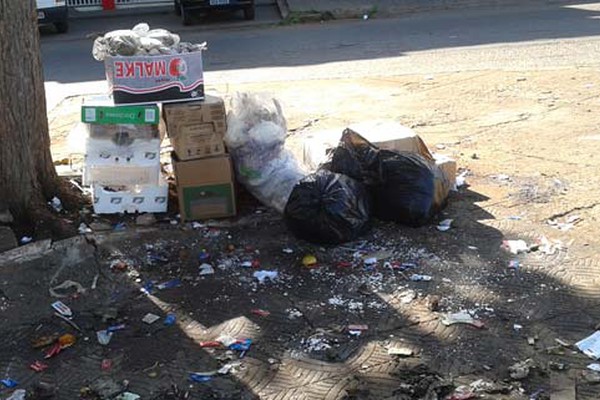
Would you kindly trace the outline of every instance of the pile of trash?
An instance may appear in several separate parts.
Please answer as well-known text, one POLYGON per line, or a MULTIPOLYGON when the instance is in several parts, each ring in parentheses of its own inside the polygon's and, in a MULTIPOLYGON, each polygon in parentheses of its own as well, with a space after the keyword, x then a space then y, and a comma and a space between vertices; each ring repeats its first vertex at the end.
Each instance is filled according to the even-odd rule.
POLYGON ((422 146, 416 146, 420 151, 405 151, 397 149, 381 149, 350 128, 345 130, 338 145, 333 151, 329 160, 309 175, 305 167, 284 147, 287 130, 286 121, 278 101, 265 95, 241 93, 234 96, 228 115, 228 127, 225 140, 235 164, 238 180, 262 203, 283 213, 288 226, 295 235, 307 241, 326 244, 338 244, 354 240, 367 231, 372 217, 385 221, 392 221, 415 227, 427 224, 435 214, 443 209, 455 177, 455 162, 451 160, 454 169, 451 177, 437 162, 429 152, 418 136, 414 136, 422 146))
POLYGON ((186 42, 181 42, 179 35, 170 32, 164 29, 150 29, 149 25, 145 23, 136 24, 131 30, 117 30, 109 32, 95 40, 92 52, 94 58, 98 61, 104 61, 107 56, 145 56, 170 55, 195 52, 205 50, 207 46, 206 42, 199 44, 194 44, 186 42))

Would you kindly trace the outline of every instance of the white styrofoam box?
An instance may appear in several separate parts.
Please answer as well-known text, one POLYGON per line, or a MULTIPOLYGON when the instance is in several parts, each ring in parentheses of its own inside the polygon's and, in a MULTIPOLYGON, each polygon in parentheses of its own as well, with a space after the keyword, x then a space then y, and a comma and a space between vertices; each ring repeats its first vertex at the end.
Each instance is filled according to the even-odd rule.
POLYGON ((153 139, 149 140, 137 139, 132 141, 126 145, 120 145, 111 140, 87 138, 85 142, 85 164, 88 166, 124 166, 128 165, 133 166, 155 166, 160 164, 160 139, 153 139))
MULTIPOLYGON (((411 129, 393 121, 368 121, 363 123, 353 124, 348 127, 362 136, 374 145, 382 149, 397 151, 405 151, 414 152, 420 154, 426 158, 433 160, 433 158, 425 144, 417 134, 411 129)), ((305 165, 311 170, 315 170, 323 163, 327 161, 328 157, 327 151, 336 147, 341 139, 344 129, 336 129, 313 133, 307 137, 303 144, 302 158, 305 165)))
POLYGON ((149 166, 125 165, 84 165, 83 172, 82 182, 84 186, 99 185, 142 185, 146 184, 155 185, 159 183, 160 171, 160 163, 149 166))
POLYGON ((143 212, 160 213, 167 212, 168 202, 168 183, 161 177, 158 185, 137 185, 128 187, 116 188, 113 190, 108 187, 100 185, 93 186, 93 205, 95 214, 106 214, 143 212))

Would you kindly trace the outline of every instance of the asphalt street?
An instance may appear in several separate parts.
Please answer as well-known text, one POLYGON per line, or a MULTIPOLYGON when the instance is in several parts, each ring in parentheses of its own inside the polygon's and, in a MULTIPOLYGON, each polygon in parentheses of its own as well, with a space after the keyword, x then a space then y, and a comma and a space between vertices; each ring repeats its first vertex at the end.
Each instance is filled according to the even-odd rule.
POLYGON ((73 19, 70 34, 58 35, 46 30, 42 31, 42 46, 48 103, 50 110, 65 96, 105 91, 103 64, 91 57, 92 36, 96 33, 119 28, 128 28, 141 21, 148 21, 152 26, 166 28, 180 33, 183 40, 195 42, 208 41, 209 47, 204 59, 207 85, 240 82, 280 81, 344 77, 384 76, 408 74, 429 74, 447 72, 497 69, 528 70, 599 65, 600 44, 600 3, 589 3, 577 6, 548 6, 461 10, 417 14, 390 19, 351 20, 281 26, 273 6, 258 7, 257 21, 248 24, 241 17, 216 21, 199 20, 196 25, 184 28, 172 13, 73 19))

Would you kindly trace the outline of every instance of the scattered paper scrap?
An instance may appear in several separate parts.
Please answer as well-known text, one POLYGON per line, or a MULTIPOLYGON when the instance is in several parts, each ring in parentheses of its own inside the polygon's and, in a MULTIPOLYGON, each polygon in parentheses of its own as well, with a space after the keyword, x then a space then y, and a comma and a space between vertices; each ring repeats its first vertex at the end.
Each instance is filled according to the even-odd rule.
POLYGON ((142 321, 147 324, 152 324, 161 318, 157 315, 151 313, 147 313, 143 318, 142 321))

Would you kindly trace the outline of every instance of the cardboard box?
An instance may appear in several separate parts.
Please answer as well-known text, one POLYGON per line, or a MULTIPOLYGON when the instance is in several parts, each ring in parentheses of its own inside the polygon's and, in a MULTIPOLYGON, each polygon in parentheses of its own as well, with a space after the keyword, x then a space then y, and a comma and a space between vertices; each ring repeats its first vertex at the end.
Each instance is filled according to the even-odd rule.
POLYGON ((435 160, 423 140, 413 130, 394 121, 384 121, 369 121, 351 125, 347 127, 362 136, 370 142, 381 149, 393 151, 404 151, 416 153, 431 161, 435 160))
POLYGON ((141 185, 129 187, 114 188, 114 189, 101 185, 97 185, 93 186, 93 206, 95 214, 106 214, 143 212, 160 213, 167 212, 168 202, 168 184, 162 177, 157 185, 141 185))
POLYGON ((163 106, 163 113, 167 134, 179 159, 188 160, 225 154, 225 146, 223 140, 226 130, 226 116, 224 102, 221 98, 207 95, 204 101, 175 104, 167 104, 163 106))
POLYGON ((82 182, 84 186, 99 185, 155 185, 159 184, 160 174, 160 164, 152 166, 113 165, 115 166, 105 165, 84 165, 83 172, 82 182))
POLYGON ((156 125, 159 123, 160 115, 158 106, 154 104, 133 106, 121 106, 115 105, 112 99, 107 96, 93 96, 85 98, 81 110, 81 121, 85 123, 100 124, 145 124, 156 125))
POLYGON ((230 217, 236 215, 236 203, 233 168, 230 157, 226 155, 209 158, 184 161, 178 160, 174 154, 173 163, 177 185, 177 189, 181 220, 186 221, 211 218, 230 217))
MULTIPOLYGON (((358 133, 374 145, 382 149, 397 151, 405 151, 418 153, 427 159, 433 161, 433 157, 422 139, 411 129, 393 121, 372 121, 353 125, 352 124, 349 128, 358 133)), ((302 152, 300 156, 306 166, 311 170, 315 170, 322 164, 328 160, 328 151, 337 147, 342 136, 344 129, 337 129, 317 132, 307 137, 302 144, 302 152)))
POLYGON ((115 104, 139 104, 161 102, 171 102, 195 100, 201 100, 204 96, 204 89, 202 51, 169 55, 145 56, 110 56, 105 59, 105 65, 106 75, 115 104))
POLYGON ((441 170, 451 189, 455 187, 456 183, 457 169, 457 164, 455 160, 447 156, 440 154, 434 154, 435 164, 436 162, 437 167, 441 170))
POLYGON ((438 154, 434 154, 435 163, 434 176, 435 174, 434 185, 434 205, 439 209, 445 205, 449 192, 455 187, 457 167, 456 161, 449 157, 438 154))

